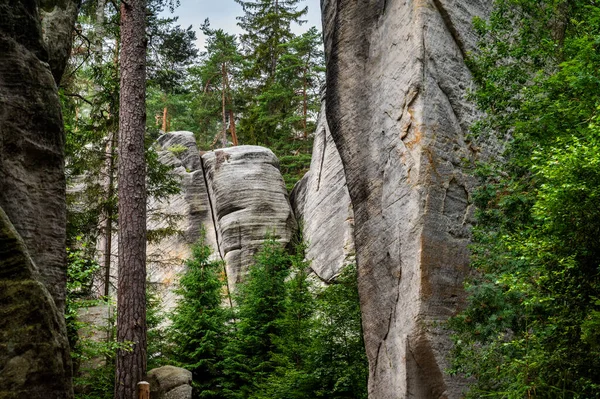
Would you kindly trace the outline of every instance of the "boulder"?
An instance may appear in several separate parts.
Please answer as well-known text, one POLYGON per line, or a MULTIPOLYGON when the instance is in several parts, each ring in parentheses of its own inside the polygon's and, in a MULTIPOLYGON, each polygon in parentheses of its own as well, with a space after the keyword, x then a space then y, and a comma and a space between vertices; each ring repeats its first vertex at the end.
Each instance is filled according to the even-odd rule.
POLYGON ((464 59, 476 41, 470 24, 475 16, 485 16, 492 2, 484 0, 395 0, 379 1, 323 0, 322 4, 327 65, 327 121, 341 157, 354 213, 355 242, 366 349, 370 365, 369 399, 408 398, 460 398, 465 385, 463 380, 451 377, 444 372, 451 343, 441 324, 461 308, 465 295, 461 284, 468 268, 468 245, 472 210, 470 195, 473 183, 462 170, 463 160, 476 157, 465 137, 477 111, 464 97, 471 84, 471 75, 464 59))
POLYGON ((151 399, 191 399, 192 395, 192 373, 185 369, 173 366, 164 366, 148 372, 148 382, 150 383, 151 399))
POLYGON ((254 254, 258 251, 266 236, 270 235, 285 245, 289 244, 297 227, 295 218, 290 206, 287 192, 279 168, 279 161, 271 150, 256 146, 237 146, 205 153, 202 157, 207 184, 216 227, 218 246, 222 257, 226 262, 228 284, 231 290, 242 280, 248 268, 252 263, 254 254))

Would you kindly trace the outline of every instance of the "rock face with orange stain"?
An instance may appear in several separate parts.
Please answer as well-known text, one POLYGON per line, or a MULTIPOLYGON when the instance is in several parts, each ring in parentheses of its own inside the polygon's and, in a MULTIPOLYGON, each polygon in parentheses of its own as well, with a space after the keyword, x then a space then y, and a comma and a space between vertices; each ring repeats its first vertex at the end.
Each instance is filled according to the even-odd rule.
POLYGON ((440 324, 459 309, 464 299, 462 284, 468 265, 469 228, 472 215, 470 193, 473 184, 463 171, 462 161, 474 157, 465 138, 475 115, 475 107, 464 98, 471 83, 471 75, 464 58, 473 47, 475 40, 471 25, 473 17, 486 15, 490 2, 486 0, 385 0, 362 2, 346 0, 323 0, 322 4, 327 65, 327 121, 341 158, 354 215, 355 241, 366 348, 370 364, 369 399, 408 398, 459 398, 464 388, 463 381, 449 377, 445 372, 450 344, 447 333, 440 324))

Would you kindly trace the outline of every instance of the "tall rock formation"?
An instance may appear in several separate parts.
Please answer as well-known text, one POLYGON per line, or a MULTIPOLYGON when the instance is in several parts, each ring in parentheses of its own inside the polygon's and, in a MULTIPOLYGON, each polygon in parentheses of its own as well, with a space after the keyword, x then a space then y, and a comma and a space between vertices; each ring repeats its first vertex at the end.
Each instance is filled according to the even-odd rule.
POLYGON ((161 290, 160 295, 162 303, 167 311, 175 306, 176 298, 173 291, 178 282, 178 275, 184 271, 183 262, 191 256, 191 246, 197 242, 203 228, 205 232, 205 243, 212 248, 214 253, 218 255, 215 231, 206 182, 204 176, 201 157, 192 132, 171 132, 160 136, 157 143, 159 148, 159 159, 162 163, 174 167, 173 172, 179 180, 181 185, 181 192, 162 201, 150 198, 148 208, 148 231, 156 233, 163 229, 169 229, 169 220, 175 223, 174 227, 178 232, 159 241, 148 245, 148 277, 149 281, 157 284, 161 290))
MULTIPOLYGON (((198 149, 192 132, 170 132, 160 136, 157 142, 159 159, 162 163, 173 167, 173 172, 181 183, 181 192, 160 201, 150 197, 148 209, 148 231, 156 233, 173 226, 177 232, 157 242, 150 243, 148 247, 148 280, 159 288, 162 304, 167 311, 175 307, 177 296, 173 293, 178 283, 178 276, 185 270, 184 261, 191 256, 191 246, 199 239, 202 229, 206 231, 205 244, 212 248, 214 258, 225 260, 230 292, 242 280, 253 260, 254 255, 259 249, 267 236, 271 235, 287 247, 297 230, 296 220, 290 205, 277 158, 269 149, 256 146, 241 146, 222 149, 201 154, 198 149)), ((114 261, 112 275, 116 275, 118 266, 114 261)), ((119 246, 115 234, 113 248, 119 246)))
POLYGON ((256 146, 240 146, 227 148, 206 153, 202 157, 217 234, 217 241, 220 254, 226 262, 229 289, 234 289, 236 284, 240 282, 267 235, 270 235, 285 245, 289 244, 297 228, 296 221, 290 205, 284 182, 279 169, 279 161, 271 150, 256 146))
MULTIPOLYGON (((64 68, 64 61, 59 66, 49 55, 49 48, 43 39, 38 3, 30 0, 11 1, 0 0, 0 253, 0 398, 72 398, 70 360, 63 316, 66 277, 65 224, 64 133, 56 82, 52 72, 58 77, 64 68)), ((64 4, 75 4, 65 11, 69 21, 74 21, 78 3, 66 0, 64 4)), ((61 29, 71 32, 72 24, 61 25, 61 29)))
POLYGON ((461 381, 450 378, 444 372, 450 342, 439 324, 457 311, 463 299, 462 280, 468 265, 468 229, 472 212, 469 197, 471 184, 461 169, 462 160, 474 156, 464 138, 476 111, 464 97, 472 79, 464 58, 474 42, 470 24, 474 16, 484 16, 491 2, 484 0, 380 0, 374 1, 322 0, 327 67, 327 120, 342 160, 355 218, 355 234, 360 292, 366 348, 370 364, 369 398, 373 399, 428 398, 460 398, 463 387, 461 381))
POLYGON ((354 262, 355 255, 354 240, 354 216, 341 158, 328 126, 326 118, 326 103, 323 97, 314 140, 312 158, 309 172, 297 183, 291 195, 291 203, 301 228, 306 245, 306 257, 311 263, 311 268, 318 278, 325 282, 332 282, 347 264, 354 262))

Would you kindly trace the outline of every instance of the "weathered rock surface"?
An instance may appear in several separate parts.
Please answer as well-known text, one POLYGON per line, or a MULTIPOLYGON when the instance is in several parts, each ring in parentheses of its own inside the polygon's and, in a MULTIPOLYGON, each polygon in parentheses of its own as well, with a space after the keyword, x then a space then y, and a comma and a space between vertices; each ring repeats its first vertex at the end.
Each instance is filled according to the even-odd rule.
POLYGON ((35 1, 18 1, 0 0, 0 267, 0 398, 72 398, 71 366, 62 310, 64 306, 66 277, 65 224, 64 132, 57 89, 49 64, 48 51, 43 41, 39 13, 35 1))
POLYGON ((214 253, 218 256, 218 249, 216 241, 215 232, 206 183, 204 178, 201 159, 193 134, 189 132, 171 132, 160 136, 158 140, 160 161, 165 164, 173 166, 175 175, 181 179, 181 192, 162 201, 150 199, 149 208, 148 231, 157 231, 167 228, 169 219, 174 220, 179 233, 163 239, 159 242, 148 245, 148 273, 150 281, 158 284, 161 289, 161 299, 163 305, 167 311, 175 306, 176 298, 173 292, 178 280, 177 276, 184 271, 183 262, 191 256, 191 246, 198 241, 203 227, 205 231, 205 243, 213 249, 214 253))
POLYGON ((64 306, 65 274, 65 241, 66 227, 64 160, 64 137, 60 105, 55 82, 49 68, 47 54, 42 38, 37 10, 33 2, 12 2, 0 0, 0 97, 2 104, 0 111, 0 204, 23 239, 33 260, 40 268, 41 277, 54 298, 59 309, 64 306))
POLYGON ((315 135, 310 171, 297 183, 291 195, 291 201, 296 217, 300 222, 300 226, 303 230, 303 237, 307 243, 306 258, 311 261, 311 268, 322 281, 329 282, 337 276, 344 266, 354 261, 354 217, 341 159, 335 143, 331 135, 326 118, 326 106, 323 98, 322 106, 315 135))
POLYGON ((474 107, 463 98, 472 78, 463 58, 475 42, 471 30, 472 17, 485 15, 491 2, 483 0, 395 0, 359 2, 347 0, 322 0, 327 66, 327 119, 343 163, 355 217, 355 236, 362 312, 367 354, 370 362, 369 398, 373 399, 402 398, 460 398, 463 383, 444 374, 450 342, 438 323, 459 310, 463 298, 462 281, 468 262, 467 244, 471 210, 469 195, 471 184, 461 170, 461 160, 474 156, 465 140, 465 135, 474 115, 474 107))
POLYGON ((81 0, 38 0, 42 29, 43 39, 48 51, 48 57, 51 70, 57 84, 59 85, 70 55, 73 39, 73 27, 76 21, 81 0))
POLYGON ((72 398, 71 369, 71 361, 63 316, 57 309, 47 289, 39 280, 38 270, 29 255, 23 242, 4 211, 0 207, 0 399, 39 399, 44 398, 59 399, 72 398))
POLYGON ((150 383, 151 399, 192 399, 192 373, 185 369, 173 366, 164 366, 148 372, 148 382, 150 383))
POLYGON ((286 189, 279 168, 279 162, 275 155, 268 149, 256 146, 238 146, 205 153, 202 158, 209 189, 209 193, 217 229, 217 241, 222 258, 226 261, 229 286, 231 290, 240 282, 268 233, 285 245, 289 243, 296 229, 296 221, 290 206, 286 189))

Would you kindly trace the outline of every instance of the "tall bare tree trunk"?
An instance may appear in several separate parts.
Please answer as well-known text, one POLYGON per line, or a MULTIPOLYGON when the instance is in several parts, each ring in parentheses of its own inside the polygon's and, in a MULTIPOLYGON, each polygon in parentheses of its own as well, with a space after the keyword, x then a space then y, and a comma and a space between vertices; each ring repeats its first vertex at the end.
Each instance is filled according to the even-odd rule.
POLYGON ((168 114, 168 108, 166 107, 165 106, 163 110, 162 125, 162 131, 165 133, 169 132, 168 131, 168 126, 167 122, 168 114))
POLYGON ((230 131, 232 138, 232 142, 234 146, 238 146, 238 142, 236 130, 235 120, 234 113, 232 109, 230 109, 229 112, 230 127, 230 131))
POLYGON ((222 129, 222 133, 223 147, 226 147, 227 141, 227 124, 226 117, 227 119, 226 104, 226 81, 227 71, 226 64, 224 61, 222 64, 222 122, 223 124, 222 129))
POLYGON ((307 139, 308 135, 307 128, 307 113, 308 109, 307 88, 307 70, 308 66, 305 66, 304 70, 303 71, 303 133, 304 139, 307 139))
POLYGON ((236 130, 235 118, 233 108, 233 103, 230 85, 229 82, 229 76, 227 72, 224 77, 225 79, 225 86, 227 90, 227 96, 229 103, 230 107, 229 112, 229 117, 230 131, 232 138, 232 142, 234 146, 238 146, 238 140, 236 130))
POLYGON ((106 155, 106 194, 104 214, 105 219, 104 228, 104 243, 103 247, 104 257, 103 261, 104 265, 104 296, 108 299, 110 292, 110 278, 111 262, 112 248, 113 212, 112 199, 114 195, 114 177, 115 169, 114 165, 115 143, 115 135, 112 131, 107 144, 106 155))
POLYGON ((119 267, 117 313, 117 339, 119 343, 132 342, 131 350, 119 349, 117 353, 115 395, 115 399, 135 399, 136 391, 136 384, 144 378, 146 373, 146 301, 145 293, 146 273, 146 191, 145 184, 146 168, 144 156, 146 65, 145 0, 128 0, 121 3, 121 21, 120 108, 118 181, 119 207, 119 267))

